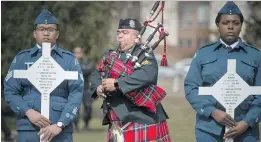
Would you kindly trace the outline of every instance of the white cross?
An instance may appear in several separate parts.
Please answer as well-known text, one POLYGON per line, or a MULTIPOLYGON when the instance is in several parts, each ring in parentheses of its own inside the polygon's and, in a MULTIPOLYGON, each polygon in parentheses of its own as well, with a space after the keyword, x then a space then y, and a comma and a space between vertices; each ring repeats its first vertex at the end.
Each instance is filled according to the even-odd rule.
MULTIPOLYGON (((226 113, 230 115, 233 119, 234 117, 234 111, 237 106, 242 102, 250 95, 261 95, 261 86, 249 86, 236 72, 236 60, 234 59, 228 59, 227 69, 227 73, 222 77, 211 87, 199 87, 199 95, 211 95, 226 109, 226 113)), ((225 141, 228 142, 233 142, 233 139, 229 139, 225 141)), ((230 129, 226 127, 226 132, 230 129)))
POLYGON ((41 114, 44 116, 49 120, 50 95, 50 93, 62 82, 67 79, 68 80, 77 80, 78 78, 78 72, 76 71, 64 71, 62 67, 51 57, 51 44, 49 43, 42 43, 42 55, 31 67, 26 70, 14 70, 14 78, 25 78, 29 80, 39 91, 41 94, 41 114))

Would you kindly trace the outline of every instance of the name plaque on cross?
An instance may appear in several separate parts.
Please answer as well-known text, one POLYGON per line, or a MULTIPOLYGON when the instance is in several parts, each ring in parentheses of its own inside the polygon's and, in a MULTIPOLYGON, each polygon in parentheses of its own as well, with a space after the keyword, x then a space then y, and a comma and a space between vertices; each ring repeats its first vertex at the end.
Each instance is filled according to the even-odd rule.
MULTIPOLYGON (((250 95, 261 95, 261 86, 249 86, 236 72, 236 60, 234 59, 228 59, 227 68, 227 73, 223 76, 211 87, 199 87, 199 95, 211 95, 226 109, 226 113, 229 114, 234 120, 234 111, 237 106, 241 103, 250 95)), ((233 139, 226 139, 226 142, 233 142, 233 139)), ((226 127, 226 132, 230 129, 226 127)))
POLYGON ((28 79, 41 94, 41 114, 47 118, 48 119, 49 119, 50 99, 50 93, 61 83, 65 80, 77 80, 78 78, 78 72, 76 71, 64 71, 64 70, 51 56, 51 43, 42 43, 42 55, 31 67, 26 70, 14 70, 14 78, 23 78, 28 79))

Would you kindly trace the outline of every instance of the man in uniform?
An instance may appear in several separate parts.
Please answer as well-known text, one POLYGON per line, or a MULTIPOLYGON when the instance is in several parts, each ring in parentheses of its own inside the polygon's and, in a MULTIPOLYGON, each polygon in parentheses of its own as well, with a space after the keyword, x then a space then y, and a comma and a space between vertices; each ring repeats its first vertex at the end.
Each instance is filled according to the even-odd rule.
POLYGON ((261 86, 261 54, 259 50, 243 42, 239 36, 244 19, 240 10, 234 2, 229 1, 219 11, 215 21, 221 38, 216 42, 201 48, 196 52, 189 71, 185 80, 185 90, 186 98, 195 110, 197 114, 196 119, 196 126, 195 133, 197 142, 223 142, 223 139, 234 138, 234 142, 259 142, 259 128, 258 124, 261 118, 261 103, 259 95, 255 95, 247 97, 235 110, 235 115, 234 119, 226 113, 224 107, 211 96, 198 96, 198 87, 203 86, 213 86, 227 71, 227 59, 236 59, 237 62, 236 69, 237 74, 250 86, 261 86), (231 129, 225 133, 225 126, 231 129))
MULTIPOLYGON (((89 89, 89 78, 93 70, 94 66, 93 62, 87 61, 89 60, 84 60, 84 53, 83 48, 79 47, 75 47, 73 50, 74 55, 75 55, 79 62, 81 66, 85 83, 84 84, 83 104, 84 108, 84 115, 83 119, 84 121, 84 125, 83 130, 88 131, 89 127, 89 123, 91 119, 92 109, 92 104, 93 100, 91 97, 89 89)), ((78 127, 78 120, 80 119, 76 119, 75 122, 75 126, 77 131, 79 130, 78 127)))
MULTIPOLYGON (((91 90, 93 98, 101 97, 107 95, 106 99, 107 103, 102 105, 108 105, 109 110, 105 117, 103 121, 103 125, 109 124, 108 141, 117 141, 118 136, 114 135, 118 132, 117 131, 123 135, 125 141, 132 142, 151 141, 155 141, 170 142, 170 139, 166 120, 168 117, 160 102, 156 107, 156 113, 149 112, 146 108, 137 106, 129 99, 125 95, 129 92, 142 89, 152 84, 156 85, 157 81, 158 71, 158 66, 155 58, 153 54, 152 54, 142 63, 142 67, 136 70, 130 75, 125 76, 117 79, 109 78, 101 79, 101 73, 96 70, 93 73, 91 77, 91 90)), ((131 51, 139 33, 141 26, 140 22, 135 19, 127 19, 123 20, 121 19, 119 23, 117 34, 117 40, 120 44, 119 55, 119 59, 123 62, 126 58, 126 54, 131 51)))
POLYGON ((72 122, 77 114, 82 100, 84 81, 83 79, 80 65, 74 55, 70 52, 62 49, 56 42, 59 36, 58 25, 55 17, 46 9, 44 9, 35 20, 35 28, 33 32, 34 38, 36 39, 36 43, 34 47, 18 53, 11 64, 8 74, 6 76, 4 84, 4 92, 5 98, 11 108, 17 115, 16 127, 18 132, 17 141, 20 142, 36 142, 41 140, 39 135, 43 135, 42 139, 43 141, 64 142, 72 142, 72 122), (78 71, 78 80, 64 80, 50 95, 50 119, 45 118, 40 112, 42 106, 41 105, 41 93, 26 79, 21 79, 13 78, 13 70, 25 70, 27 69, 42 56, 41 46, 43 42, 51 42, 51 57, 66 71, 78 71))

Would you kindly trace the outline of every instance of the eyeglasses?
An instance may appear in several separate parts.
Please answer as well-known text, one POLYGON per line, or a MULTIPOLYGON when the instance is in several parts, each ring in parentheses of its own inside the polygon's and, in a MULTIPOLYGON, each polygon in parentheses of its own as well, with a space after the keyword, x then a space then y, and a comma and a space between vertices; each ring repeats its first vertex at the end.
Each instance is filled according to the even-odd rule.
POLYGON ((45 28, 43 27, 39 27, 35 29, 38 31, 44 33, 46 31, 49 33, 56 31, 57 31, 57 29, 52 27, 45 28))

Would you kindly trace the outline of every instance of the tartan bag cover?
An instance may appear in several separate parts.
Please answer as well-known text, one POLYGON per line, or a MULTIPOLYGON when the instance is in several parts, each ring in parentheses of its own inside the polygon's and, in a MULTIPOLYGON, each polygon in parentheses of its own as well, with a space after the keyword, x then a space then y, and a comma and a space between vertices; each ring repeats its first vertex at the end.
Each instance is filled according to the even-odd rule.
MULTIPOLYGON (((156 107, 159 102, 166 96, 166 92, 161 88, 155 85, 151 84, 151 85, 147 87, 137 91, 135 90, 124 94, 127 98, 131 100, 135 105, 147 108, 150 112, 156 113, 156 107)), ((118 55, 116 52, 112 52, 106 56, 104 56, 97 66, 98 71, 101 72, 105 72, 106 68, 110 68, 109 74, 112 78, 116 79, 130 74, 135 71, 132 65, 132 62, 130 61, 126 64, 124 64, 121 60, 117 59, 118 55)))

